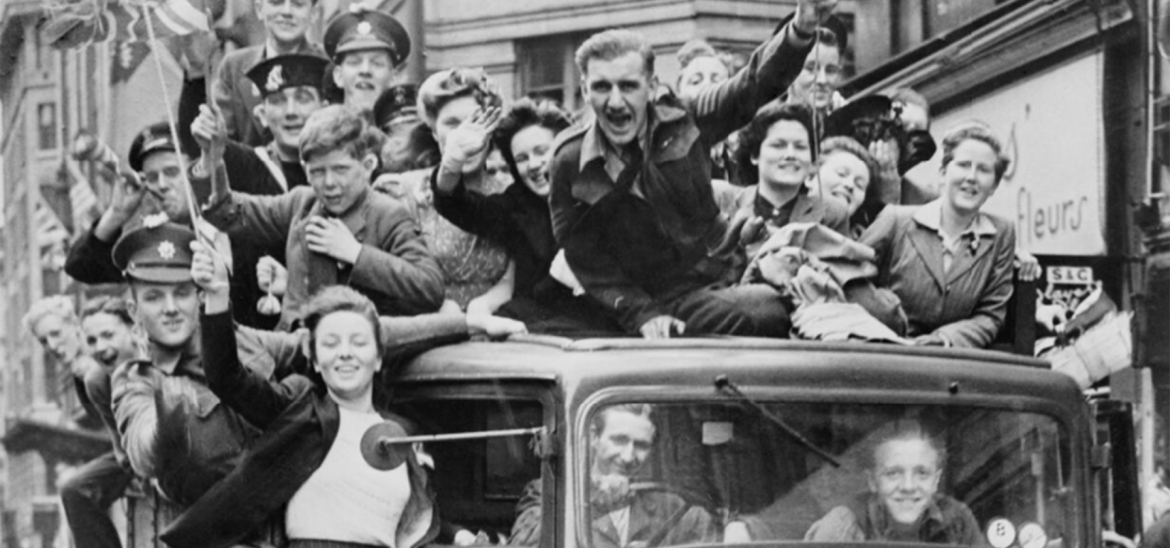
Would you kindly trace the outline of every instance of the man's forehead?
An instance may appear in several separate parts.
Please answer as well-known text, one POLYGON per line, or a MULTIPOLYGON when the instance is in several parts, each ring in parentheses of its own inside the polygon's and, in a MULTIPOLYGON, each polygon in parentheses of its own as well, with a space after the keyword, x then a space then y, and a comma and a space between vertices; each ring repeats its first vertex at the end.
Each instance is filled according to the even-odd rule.
POLYGON ((586 72, 585 77, 590 80, 604 80, 643 79, 649 75, 650 71, 645 65, 645 61, 641 54, 635 51, 629 51, 615 57, 608 59, 597 57, 590 58, 586 63, 586 72))
POLYGON ((358 60, 366 58, 378 58, 383 57, 392 64, 392 51, 386 48, 371 48, 352 51, 341 54, 341 62, 343 64, 351 60, 358 60))
POLYGON ((178 155, 175 151, 163 150, 150 153, 143 160, 144 169, 149 165, 164 167, 171 165, 178 165, 179 161, 178 155))

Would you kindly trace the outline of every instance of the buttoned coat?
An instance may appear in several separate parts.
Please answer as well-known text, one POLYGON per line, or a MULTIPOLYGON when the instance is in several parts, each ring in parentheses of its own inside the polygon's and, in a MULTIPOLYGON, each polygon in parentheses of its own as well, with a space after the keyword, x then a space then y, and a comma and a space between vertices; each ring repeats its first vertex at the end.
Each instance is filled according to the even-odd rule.
POLYGON ((217 199, 207 210, 206 219, 234 238, 268 245, 284 243, 289 279, 279 328, 287 328, 300 317, 300 309, 318 289, 332 285, 349 285, 371 299, 382 316, 413 315, 438 310, 443 298, 442 275, 438 264, 428 250, 416 221, 399 201, 366 188, 357 202, 339 218, 362 245, 362 251, 354 265, 341 265, 333 258, 310 251, 306 237, 306 228, 313 217, 330 217, 309 187, 297 187, 280 196, 252 196, 232 191, 217 199))
POLYGON ((981 213, 995 228, 994 234, 965 236, 956 253, 949 271, 944 269, 942 241, 936 232, 914 218, 921 207, 938 207, 937 201, 923 206, 887 206, 858 241, 875 249, 879 273, 878 286, 890 289, 900 298, 909 323, 909 337, 937 333, 959 347, 986 347, 993 341, 1004 321, 1008 303, 1013 291, 1012 281, 1015 234, 1012 224, 993 215, 981 213))

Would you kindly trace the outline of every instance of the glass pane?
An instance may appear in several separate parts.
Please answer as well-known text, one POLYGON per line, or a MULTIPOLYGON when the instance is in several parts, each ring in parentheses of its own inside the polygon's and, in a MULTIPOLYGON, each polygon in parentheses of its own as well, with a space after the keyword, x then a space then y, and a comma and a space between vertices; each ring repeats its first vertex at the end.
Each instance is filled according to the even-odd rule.
MULTIPOLYGON (((483 533, 482 541, 496 544, 509 538, 518 503, 530 482, 540 479, 540 460, 531 448, 532 435, 429 442, 425 451, 434 459, 434 473, 431 477, 444 521, 474 533, 483 533)), ((538 427, 542 425, 542 409, 539 402, 527 400, 434 399, 409 403, 401 411, 417 423, 419 432, 427 434, 450 434, 538 427)), ((445 544, 452 539, 439 538, 445 544)))
POLYGON ((1063 526, 1070 502, 1067 440, 1052 417, 1036 414, 966 407, 814 403, 766 403, 759 408, 727 402, 689 403, 622 404, 604 408, 590 418, 589 517, 595 546, 645 544, 662 546, 729 540, 838 542, 885 541, 986 545, 990 534, 997 536, 995 545, 1035 548, 1056 546, 1075 534, 1063 526), (723 539, 728 522, 742 528, 747 538, 723 539))

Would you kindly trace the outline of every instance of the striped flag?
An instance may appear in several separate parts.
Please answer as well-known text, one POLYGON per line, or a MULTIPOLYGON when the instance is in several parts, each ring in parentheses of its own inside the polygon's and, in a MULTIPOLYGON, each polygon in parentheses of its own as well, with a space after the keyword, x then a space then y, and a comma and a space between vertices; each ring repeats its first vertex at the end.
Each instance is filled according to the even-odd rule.
POLYGON ((147 14, 158 39, 211 31, 211 25, 205 10, 211 10, 212 17, 216 17, 216 13, 223 13, 225 0, 52 0, 46 7, 48 21, 43 30, 46 40, 55 47, 65 49, 80 47, 93 43, 111 40, 122 41, 144 41, 148 39, 147 14))

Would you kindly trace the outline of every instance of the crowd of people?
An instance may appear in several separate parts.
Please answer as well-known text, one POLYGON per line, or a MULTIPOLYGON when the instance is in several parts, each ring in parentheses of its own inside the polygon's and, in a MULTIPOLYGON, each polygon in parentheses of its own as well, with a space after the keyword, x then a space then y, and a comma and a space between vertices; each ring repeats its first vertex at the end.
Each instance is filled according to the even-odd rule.
MULTIPOLYGON (((980 210, 1000 182, 1009 162, 991 127, 972 121, 943 138, 940 188, 919 189, 902 175, 934 154, 927 100, 910 90, 848 102, 837 92, 847 34, 832 14, 835 0, 806 0, 747 58, 721 53, 700 40, 683 46, 675 89, 658 81, 652 45, 634 31, 618 29, 595 33, 575 53, 586 109, 574 114, 543 98, 506 99, 482 68, 458 67, 434 73, 419 85, 397 83, 398 71, 418 41, 390 14, 356 8, 328 22, 321 45, 307 38, 316 7, 314 0, 255 0, 267 40, 227 55, 213 77, 210 97, 200 97, 198 82, 186 82, 177 129, 165 122, 146 127, 134 140, 103 215, 71 245, 65 272, 83 284, 125 283, 126 294, 87 302, 79 319, 69 299, 53 296, 30 309, 25 324, 41 343, 72 369, 80 394, 109 431, 114 451, 88 465, 61 489, 68 520, 79 548, 121 546, 105 510, 136 476, 150 478, 165 498, 185 510, 162 537, 173 547, 229 546, 263 534, 270 516, 285 517, 278 533, 302 546, 413 546, 441 533, 422 455, 410 455, 392 475, 360 465, 355 441, 369 424, 390 419, 380 370, 395 357, 423 346, 477 334, 498 337, 521 332, 661 338, 708 334, 886 340, 919 345, 986 347, 1003 324, 1017 260, 1013 226, 980 210)), ((619 409, 595 424, 599 437, 616 416, 636 428, 643 413, 619 409)), ((848 508, 825 519, 846 520, 848 508)))

